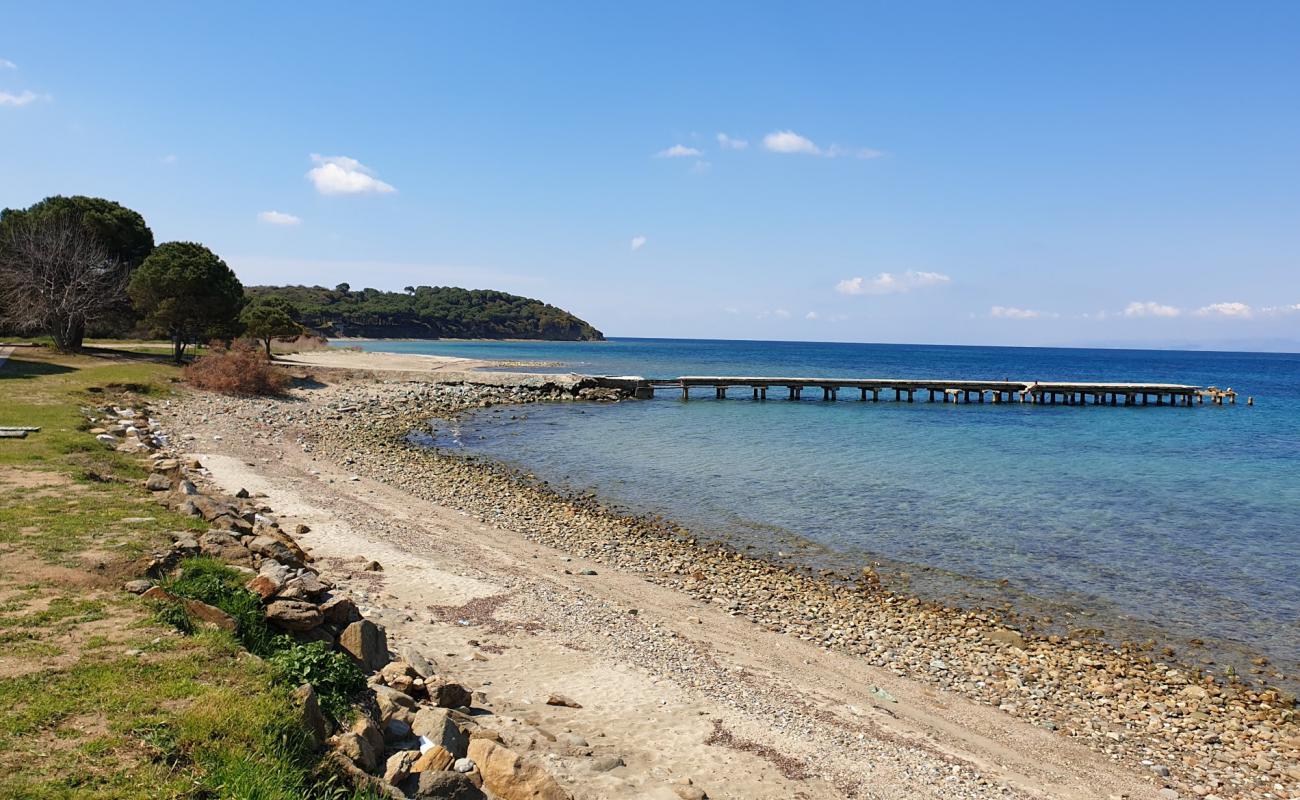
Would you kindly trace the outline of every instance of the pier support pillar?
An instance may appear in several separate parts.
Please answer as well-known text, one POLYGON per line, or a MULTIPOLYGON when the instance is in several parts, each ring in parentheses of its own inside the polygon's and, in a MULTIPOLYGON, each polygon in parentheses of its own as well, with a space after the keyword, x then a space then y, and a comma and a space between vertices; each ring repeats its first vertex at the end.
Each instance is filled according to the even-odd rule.
POLYGON ((682 391, 682 400, 685 401, 689 400, 689 387, 683 384, 681 387, 682 391))
POLYGON ((865 402, 867 398, 867 388, 863 387, 860 390, 860 401, 865 402))
POLYGON ((872 402, 878 402, 879 398, 879 389, 872 389, 872 402))
POLYGON ((716 387, 716 398, 720 400, 726 399, 726 387, 716 387))
POLYGON ((901 401, 902 390, 895 388, 895 402, 901 401))
POLYGON ((761 401, 766 401, 767 397, 767 388, 768 387, 764 386, 759 388, 759 396, 761 401))
POLYGON ((932 389, 928 390, 929 394, 929 402, 933 403, 935 400, 935 390, 932 389))
POLYGON ((914 402, 914 396, 915 390, 911 390, 909 389, 907 393, 908 397, 906 398, 908 403, 914 402))

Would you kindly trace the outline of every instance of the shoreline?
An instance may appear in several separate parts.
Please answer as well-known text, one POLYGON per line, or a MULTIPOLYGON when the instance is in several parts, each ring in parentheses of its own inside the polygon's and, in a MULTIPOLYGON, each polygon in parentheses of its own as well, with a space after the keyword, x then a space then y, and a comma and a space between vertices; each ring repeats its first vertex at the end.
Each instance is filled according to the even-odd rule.
POLYGON ((852 584, 835 583, 717 545, 699 543, 651 518, 619 518, 590 499, 564 497, 545 487, 522 485, 505 467, 431 453, 405 441, 406 434, 428 420, 478 406, 564 397, 564 390, 530 375, 534 387, 444 385, 408 382, 342 385, 336 391, 353 402, 336 401, 322 420, 300 429, 302 447, 406 492, 518 532, 519 536, 615 567, 704 602, 724 605, 731 616, 748 619, 759 627, 858 658, 873 666, 955 693, 1090 744, 1095 751, 1155 773, 1172 772, 1167 784, 1204 796, 1262 789, 1274 780, 1300 785, 1300 775, 1288 776, 1298 722, 1277 692, 1203 678, 1169 666, 1134 646, 1115 646, 1008 629, 1001 614, 951 608, 880 588, 869 574, 852 584), (378 407, 364 417, 356 411, 369 403, 378 407))

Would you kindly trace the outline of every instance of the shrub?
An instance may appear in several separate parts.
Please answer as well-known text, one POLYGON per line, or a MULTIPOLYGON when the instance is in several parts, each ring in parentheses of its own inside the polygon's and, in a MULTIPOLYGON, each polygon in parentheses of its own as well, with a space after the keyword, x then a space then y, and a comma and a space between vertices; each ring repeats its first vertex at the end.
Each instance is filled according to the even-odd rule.
POLYGON ((319 695, 320 706, 336 720, 342 720, 348 711, 352 697, 366 687, 365 676, 357 665, 344 654, 329 650, 322 641, 303 644, 294 644, 274 654, 270 659, 279 681, 290 686, 298 686, 304 683, 310 683, 319 695))
POLYGON ((249 340, 237 340, 228 349, 216 342, 211 345, 209 354, 200 358, 185 370, 186 381, 199 388, 231 394, 254 395, 271 395, 280 393, 288 381, 286 376, 274 368, 257 344, 249 340))

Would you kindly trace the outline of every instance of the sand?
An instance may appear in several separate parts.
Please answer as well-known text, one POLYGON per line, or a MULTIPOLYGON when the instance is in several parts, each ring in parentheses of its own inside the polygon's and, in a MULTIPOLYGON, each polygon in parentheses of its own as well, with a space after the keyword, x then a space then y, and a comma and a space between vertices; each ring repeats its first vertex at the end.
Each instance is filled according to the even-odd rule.
MULTIPOLYGON (((687 777, 712 798, 1159 797, 1152 778, 1115 763, 1084 745, 991 708, 805 641, 760 629, 746 619, 630 573, 583 561, 394 487, 350 473, 346 465, 316 458, 294 442, 253 440, 235 416, 208 412, 201 404, 172 411, 169 427, 196 437, 189 447, 223 489, 260 492, 286 527, 302 521, 312 529, 300 538, 328 577, 359 595, 363 607, 387 626, 393 648, 415 645, 455 678, 484 692, 484 703, 511 744, 543 758, 575 798, 677 798, 687 777), (550 693, 561 693, 581 702, 581 710, 544 705, 550 693), (365 572, 361 566, 372 558, 383 564, 383 572, 365 572), (615 756, 626 764, 606 770, 615 756)), ((464 369, 463 359, 343 353, 304 355, 313 364, 368 370, 435 371, 440 360, 464 369)))

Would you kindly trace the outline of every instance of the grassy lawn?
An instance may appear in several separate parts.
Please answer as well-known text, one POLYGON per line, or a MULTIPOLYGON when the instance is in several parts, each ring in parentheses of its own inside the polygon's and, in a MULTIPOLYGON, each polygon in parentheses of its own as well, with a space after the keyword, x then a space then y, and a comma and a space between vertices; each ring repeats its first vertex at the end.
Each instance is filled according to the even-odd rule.
POLYGON ((157 621, 147 602, 119 590, 123 580, 136 574, 140 557, 170 543, 169 531, 203 529, 202 525, 153 503, 141 485, 146 472, 136 457, 115 452, 93 438, 82 410, 104 405, 157 401, 175 390, 178 369, 136 353, 67 356, 21 347, 0 370, 0 425, 36 425, 43 429, 23 439, 0 439, 0 798, 333 798, 353 795, 314 775, 315 760, 282 686, 273 683, 270 666, 237 647, 230 635, 213 633, 186 636, 157 621))

